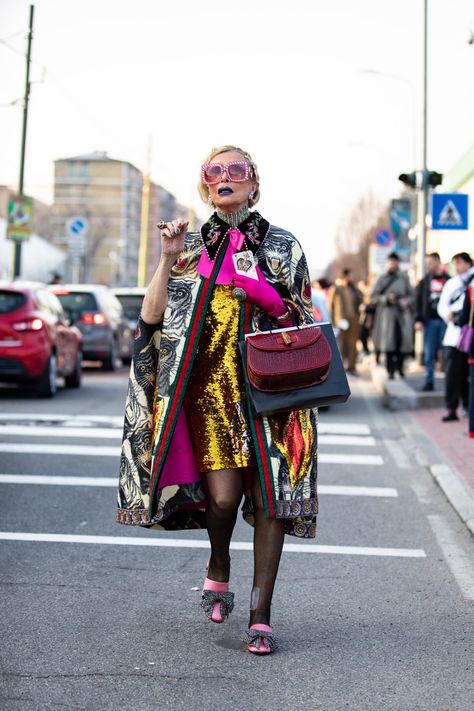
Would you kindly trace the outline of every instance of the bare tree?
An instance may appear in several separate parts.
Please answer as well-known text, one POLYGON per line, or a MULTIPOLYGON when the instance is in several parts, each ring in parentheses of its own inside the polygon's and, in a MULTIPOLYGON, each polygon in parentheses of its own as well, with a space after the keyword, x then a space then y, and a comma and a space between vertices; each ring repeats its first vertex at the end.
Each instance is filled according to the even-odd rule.
POLYGON ((342 268, 347 267, 352 269, 356 280, 366 280, 368 275, 369 246, 372 242, 377 231, 383 227, 387 227, 389 216, 389 208, 387 203, 376 197, 374 193, 370 192, 360 198, 354 206, 341 221, 336 236, 336 258, 327 266, 327 274, 332 280, 341 274, 342 268))

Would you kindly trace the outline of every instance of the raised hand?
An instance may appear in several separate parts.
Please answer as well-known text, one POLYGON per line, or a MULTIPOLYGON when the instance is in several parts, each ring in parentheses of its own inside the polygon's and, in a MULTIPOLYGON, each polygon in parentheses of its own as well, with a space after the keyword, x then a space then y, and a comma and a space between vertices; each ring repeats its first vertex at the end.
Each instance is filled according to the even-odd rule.
POLYGON ((163 255, 177 256, 183 250, 185 237, 189 222, 181 218, 179 218, 165 224, 161 229, 161 250, 163 255))

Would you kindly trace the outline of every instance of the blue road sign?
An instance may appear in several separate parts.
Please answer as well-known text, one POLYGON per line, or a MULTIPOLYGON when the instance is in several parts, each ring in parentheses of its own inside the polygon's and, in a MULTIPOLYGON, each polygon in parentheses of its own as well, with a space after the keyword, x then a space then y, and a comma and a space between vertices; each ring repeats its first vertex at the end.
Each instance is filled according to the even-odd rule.
POLYGON ((393 234, 390 230, 386 229, 382 229, 377 232, 375 236, 375 242, 377 245, 386 247, 391 245, 394 239, 393 234))
POLYGON ((432 193, 432 229, 437 230, 445 229, 458 230, 468 230, 468 195, 456 193, 447 194, 439 193, 432 193))
POLYGON ((66 227, 70 237, 80 236, 83 235, 85 236, 88 230, 88 223, 86 219, 82 217, 74 217, 67 220, 66 227))

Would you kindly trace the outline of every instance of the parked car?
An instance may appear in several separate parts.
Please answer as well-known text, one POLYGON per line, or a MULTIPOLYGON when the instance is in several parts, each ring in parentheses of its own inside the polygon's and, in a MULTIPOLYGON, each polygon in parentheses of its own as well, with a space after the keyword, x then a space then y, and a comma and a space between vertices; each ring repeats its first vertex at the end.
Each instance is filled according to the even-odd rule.
POLYGON ((83 356, 85 360, 96 360, 101 361, 105 370, 115 370, 118 358, 126 360, 131 357, 130 344, 130 330, 126 320, 120 303, 108 287, 102 285, 86 284, 79 284, 69 285, 50 285, 49 288, 57 297, 75 325, 81 330, 83 342, 83 356))
POLYGON ((78 328, 72 326, 58 299, 48 289, 46 285, 40 283, 16 282, 0 282, 0 381, 6 382, 34 384, 38 395, 42 397, 51 397, 55 395, 57 387, 56 376, 63 376, 67 387, 79 387, 81 383, 82 337, 78 328))
POLYGON ((133 342, 137 324, 144 296, 147 288, 137 287, 118 287, 112 289, 112 291, 121 304, 130 329, 130 353, 133 354, 133 342))

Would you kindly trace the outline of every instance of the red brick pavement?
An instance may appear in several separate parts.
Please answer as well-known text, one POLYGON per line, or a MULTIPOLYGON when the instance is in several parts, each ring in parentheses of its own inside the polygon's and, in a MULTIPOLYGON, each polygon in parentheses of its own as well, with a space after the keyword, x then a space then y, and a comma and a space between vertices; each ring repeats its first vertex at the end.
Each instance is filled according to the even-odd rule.
POLYGON ((468 437, 468 419, 464 417, 458 421, 445 423, 440 420, 445 413, 445 408, 435 408, 414 411, 410 413, 418 425, 429 436, 442 452, 454 473, 458 475, 468 488, 474 495, 474 439, 468 437))

